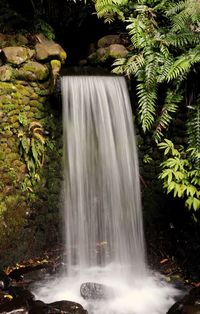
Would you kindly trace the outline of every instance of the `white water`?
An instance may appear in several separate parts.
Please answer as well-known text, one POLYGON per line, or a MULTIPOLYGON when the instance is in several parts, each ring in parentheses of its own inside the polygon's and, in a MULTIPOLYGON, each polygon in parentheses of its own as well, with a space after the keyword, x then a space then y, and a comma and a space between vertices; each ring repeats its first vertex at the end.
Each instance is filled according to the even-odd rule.
POLYGON ((146 268, 143 230, 138 163, 129 97, 125 81, 123 77, 82 77, 71 76, 62 78, 63 112, 64 162, 64 210, 66 247, 67 255, 67 275, 46 283, 34 291, 39 298, 47 302, 65 299, 79 302, 93 314, 165 314, 168 309, 173 302, 173 296, 178 292, 168 285, 156 275, 152 276, 146 268), (106 301, 86 302, 80 295, 80 285, 84 282, 96 282, 105 284, 113 289, 113 298, 106 301))

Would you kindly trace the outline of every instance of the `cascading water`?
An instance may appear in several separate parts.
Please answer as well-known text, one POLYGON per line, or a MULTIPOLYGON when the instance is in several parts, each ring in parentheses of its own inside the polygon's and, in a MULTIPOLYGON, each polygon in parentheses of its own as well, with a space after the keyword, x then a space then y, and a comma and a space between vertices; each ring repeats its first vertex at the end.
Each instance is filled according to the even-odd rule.
POLYGON ((36 295, 48 302, 60 299, 66 299, 79 302, 89 309, 91 305, 80 297, 80 285, 86 281, 102 283, 113 289, 113 298, 93 303, 89 313, 100 314, 164 314, 173 302, 173 296, 178 292, 173 288, 168 286, 156 275, 152 276, 146 267, 143 231, 138 163, 129 97, 124 77, 88 76, 64 76, 62 80, 63 112, 64 162, 64 187, 63 185, 65 229, 67 259, 66 263, 67 273, 52 283, 37 290, 36 295))
POLYGON ((67 265, 69 272, 73 269, 73 264, 78 265, 81 269, 99 265, 103 265, 113 262, 130 271, 135 276, 143 273, 145 268, 144 255, 144 246, 138 165, 136 148, 128 95, 124 77, 105 77, 97 76, 75 77, 71 76, 62 78, 63 102, 64 152, 64 202, 66 229, 67 265))

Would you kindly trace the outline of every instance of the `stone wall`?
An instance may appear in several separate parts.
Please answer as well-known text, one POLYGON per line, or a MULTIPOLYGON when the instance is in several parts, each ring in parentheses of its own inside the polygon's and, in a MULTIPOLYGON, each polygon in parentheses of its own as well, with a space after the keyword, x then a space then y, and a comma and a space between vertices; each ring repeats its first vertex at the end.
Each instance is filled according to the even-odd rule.
POLYGON ((59 44, 48 40, 43 35, 38 35, 26 37, 19 34, 15 35, 0 34, 0 153, 0 265, 10 263, 22 257, 33 255, 45 246, 54 244, 59 238, 57 229, 60 185, 61 179, 61 134, 62 130, 60 109, 57 102, 53 96, 54 89, 59 71, 66 58, 66 54, 59 44))

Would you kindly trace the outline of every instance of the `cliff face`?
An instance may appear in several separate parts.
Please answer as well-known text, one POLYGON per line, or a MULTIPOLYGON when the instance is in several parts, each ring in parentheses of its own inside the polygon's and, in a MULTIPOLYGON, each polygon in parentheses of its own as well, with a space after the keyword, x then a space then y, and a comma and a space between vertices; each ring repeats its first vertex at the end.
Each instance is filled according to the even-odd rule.
POLYGON ((10 35, 0 34, 0 45, 1 49, 0 60, 0 186, 0 264, 5 263, 4 256, 6 254, 6 262, 9 263, 25 255, 29 256, 42 248, 46 245, 55 243, 58 239, 57 225, 58 221, 59 194, 61 182, 61 165, 60 161, 62 144, 61 135, 61 117, 57 102, 53 97, 56 81, 62 64, 66 58, 66 54, 62 47, 56 43, 48 40, 42 35, 27 37, 20 35, 10 35))

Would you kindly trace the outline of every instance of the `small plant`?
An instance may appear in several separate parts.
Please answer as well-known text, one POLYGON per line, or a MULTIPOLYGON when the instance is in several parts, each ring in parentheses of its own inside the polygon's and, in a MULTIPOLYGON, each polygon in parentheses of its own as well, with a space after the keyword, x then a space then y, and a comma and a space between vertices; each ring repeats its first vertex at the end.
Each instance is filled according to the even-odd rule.
POLYGON ((29 174, 29 176, 33 184, 34 183, 40 180, 39 173, 38 175, 37 170, 43 166, 44 160, 45 140, 43 134, 43 129, 42 124, 36 121, 32 121, 26 131, 20 130, 18 134, 19 142, 19 147, 20 153, 24 160, 26 164, 29 174))
POLYGON ((149 154, 145 154, 143 158, 143 162, 146 164, 151 164, 153 160, 151 156, 149 154))
POLYGON ((181 146, 177 150, 173 144, 170 140, 166 139, 157 146, 162 150, 164 150, 164 154, 167 158, 161 165, 162 170, 159 177, 163 182, 163 186, 165 190, 169 193, 173 192, 174 197, 184 198, 186 207, 190 210, 196 211, 200 209, 200 170, 199 166, 200 158, 200 153, 194 148, 190 148, 186 150, 181 146))

